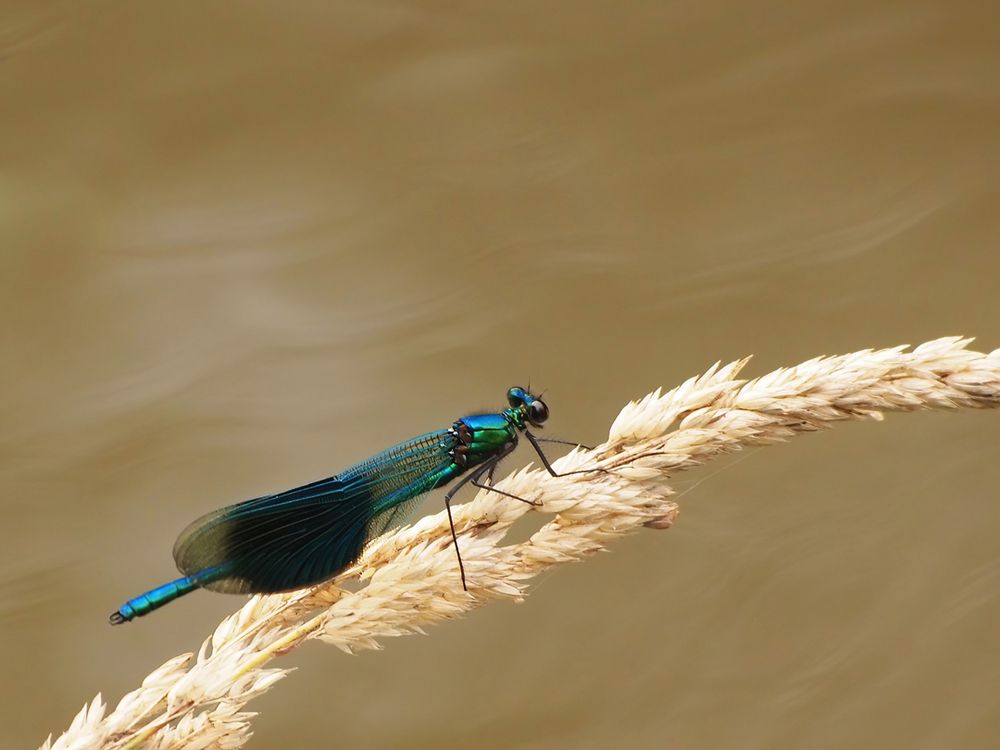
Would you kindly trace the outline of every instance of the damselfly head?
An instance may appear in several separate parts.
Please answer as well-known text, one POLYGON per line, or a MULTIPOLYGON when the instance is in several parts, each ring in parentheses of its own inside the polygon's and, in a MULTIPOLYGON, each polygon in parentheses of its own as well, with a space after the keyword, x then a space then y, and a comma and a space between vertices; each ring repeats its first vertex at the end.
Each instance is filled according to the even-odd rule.
POLYGON ((521 411, 527 421, 534 426, 541 427, 549 416, 549 411, 547 406, 540 398, 533 395, 523 388, 515 386, 509 389, 507 395, 510 406, 521 411))

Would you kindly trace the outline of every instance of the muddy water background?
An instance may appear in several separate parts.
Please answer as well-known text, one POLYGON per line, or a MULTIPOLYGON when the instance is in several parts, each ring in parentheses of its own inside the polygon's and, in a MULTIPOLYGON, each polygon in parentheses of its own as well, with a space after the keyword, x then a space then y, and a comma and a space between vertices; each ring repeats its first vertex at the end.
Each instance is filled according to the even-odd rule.
MULTIPOLYGON (((109 629, 106 615, 126 597, 172 576, 171 543, 187 521, 220 504, 323 476, 396 441, 501 402, 505 387, 528 380, 547 389, 555 435, 599 441, 623 402, 693 374, 714 361, 754 353, 753 375, 816 355, 967 333, 986 349, 1000 346, 999 13, 984 2, 904 2, 392 3, 5 3, 0 6, 0 482, 4 523, 0 527, 0 748, 33 747, 99 690, 114 702, 164 659, 193 647, 240 599, 198 593, 129 628, 109 629)), ((996 747, 1000 733, 999 414, 897 415, 753 453, 727 471, 686 482, 681 523, 616 543, 612 554, 548 575, 524 606, 497 603, 469 617, 355 658, 315 644, 286 660, 299 671, 259 701, 253 748, 996 747)))

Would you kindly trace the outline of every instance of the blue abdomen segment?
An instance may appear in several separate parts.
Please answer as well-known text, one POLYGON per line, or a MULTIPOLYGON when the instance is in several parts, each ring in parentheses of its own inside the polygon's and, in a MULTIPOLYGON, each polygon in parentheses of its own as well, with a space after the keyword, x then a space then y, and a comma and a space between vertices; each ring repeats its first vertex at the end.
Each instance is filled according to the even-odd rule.
POLYGON ((110 616, 110 623, 114 625, 123 623, 144 615, 190 592, 199 587, 190 577, 182 577, 153 589, 139 596, 129 600, 110 616))

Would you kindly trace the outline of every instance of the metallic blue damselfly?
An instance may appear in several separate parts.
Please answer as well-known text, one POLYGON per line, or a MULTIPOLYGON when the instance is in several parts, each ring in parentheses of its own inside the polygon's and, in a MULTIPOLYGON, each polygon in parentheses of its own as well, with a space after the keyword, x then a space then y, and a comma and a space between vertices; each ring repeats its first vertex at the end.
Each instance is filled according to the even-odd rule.
POLYGON ((230 593, 275 593, 303 588, 330 579, 357 561, 370 540, 403 522, 422 495, 465 475, 444 497, 464 589, 468 587, 451 512, 451 499, 467 482, 523 502, 530 502, 482 483, 484 477, 491 483, 496 465, 516 448, 519 433, 524 433, 549 473, 558 477, 538 444, 545 439, 534 436, 528 426, 540 428, 550 415, 546 403, 523 388, 513 387, 507 393, 509 407, 501 412, 463 416, 446 429, 428 433, 396 445, 336 475, 300 487, 227 506, 199 518, 184 530, 174 545, 173 556, 184 576, 131 599, 110 615, 111 624, 120 624, 144 615, 196 589, 230 593))

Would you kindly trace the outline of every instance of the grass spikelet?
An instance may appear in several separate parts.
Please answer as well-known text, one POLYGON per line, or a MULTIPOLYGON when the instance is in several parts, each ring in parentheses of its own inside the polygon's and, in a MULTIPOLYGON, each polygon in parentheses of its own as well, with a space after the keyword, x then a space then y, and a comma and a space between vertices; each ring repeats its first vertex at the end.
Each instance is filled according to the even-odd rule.
POLYGON ((250 738, 252 714, 245 705, 287 675, 287 670, 268 666, 272 660, 312 639, 329 643, 349 653, 381 648, 386 638, 424 632, 425 627, 461 615, 494 599, 523 599, 530 579, 553 566, 586 558, 614 539, 643 527, 667 529, 679 514, 668 480, 671 475, 748 446, 773 444, 847 420, 881 419, 883 412, 928 409, 993 408, 1000 406, 1000 349, 986 355, 966 348, 972 339, 947 337, 925 343, 908 352, 903 346, 814 359, 749 380, 738 378, 749 359, 716 365, 667 392, 656 391, 625 406, 611 426, 607 441, 591 450, 576 449, 554 463, 557 472, 596 467, 602 471, 554 478, 539 469, 520 469, 498 483, 498 489, 542 503, 536 510, 552 517, 525 543, 500 546, 512 525, 532 507, 485 490, 453 510, 470 589, 463 591, 444 511, 376 539, 356 566, 324 585, 290 594, 252 597, 240 610, 222 621, 196 654, 181 654, 155 669, 109 713, 100 695, 80 711, 60 738, 43 742, 43 750, 166 748, 239 748, 250 738), (354 592, 341 587, 350 578, 366 584, 354 592))

